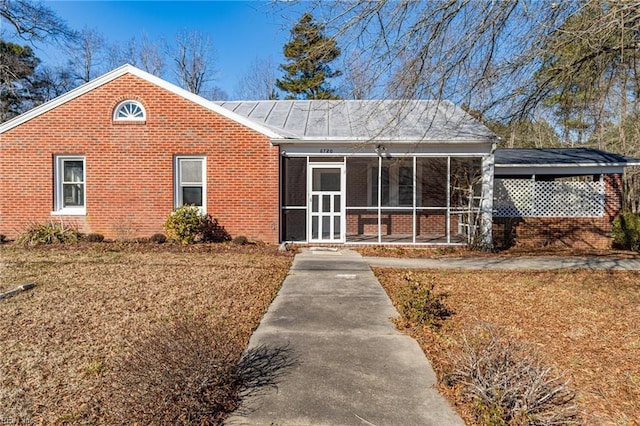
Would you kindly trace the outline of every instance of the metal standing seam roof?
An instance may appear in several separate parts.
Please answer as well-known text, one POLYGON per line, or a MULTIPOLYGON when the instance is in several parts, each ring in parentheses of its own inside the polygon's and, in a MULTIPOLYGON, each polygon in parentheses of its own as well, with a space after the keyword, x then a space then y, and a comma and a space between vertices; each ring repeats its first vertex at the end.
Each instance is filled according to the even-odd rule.
POLYGON ((539 167, 548 166, 625 166, 640 165, 640 159, 637 159, 592 148, 562 148, 530 149, 518 148, 504 149, 497 149, 495 153, 495 163, 496 167, 528 167, 535 166, 539 167))
POLYGON ((394 141, 473 142, 484 143, 498 140, 495 134, 460 108, 448 101, 408 100, 272 100, 268 101, 240 101, 218 102, 219 105, 258 124, 271 129, 286 138, 307 141, 394 141))

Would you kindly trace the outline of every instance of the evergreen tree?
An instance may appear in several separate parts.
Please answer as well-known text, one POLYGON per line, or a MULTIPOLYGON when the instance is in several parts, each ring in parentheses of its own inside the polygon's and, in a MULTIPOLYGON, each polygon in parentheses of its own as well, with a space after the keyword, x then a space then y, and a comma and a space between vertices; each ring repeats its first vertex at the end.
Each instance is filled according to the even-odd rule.
POLYGON ((13 43, 0 40, 0 123, 5 121, 21 113, 30 108, 35 100, 34 82, 35 70, 40 61, 34 54, 33 50, 28 46, 23 46, 13 43))
POLYGON ((338 99, 335 90, 329 86, 327 80, 340 75, 340 71, 332 70, 329 65, 334 60, 341 54, 335 39, 324 35, 324 25, 316 23, 310 13, 305 13, 291 31, 291 39, 284 47, 284 54, 289 62, 279 67, 286 72, 285 76, 281 79, 276 80, 276 86, 286 93, 286 99, 338 99))

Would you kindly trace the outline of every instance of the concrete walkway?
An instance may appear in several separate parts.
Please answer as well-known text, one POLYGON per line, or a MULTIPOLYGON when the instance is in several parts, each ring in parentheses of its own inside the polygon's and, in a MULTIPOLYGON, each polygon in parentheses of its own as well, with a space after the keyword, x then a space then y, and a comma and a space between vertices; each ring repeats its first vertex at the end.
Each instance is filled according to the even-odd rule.
POLYGON ((241 408, 225 423, 229 425, 341 425, 414 425, 463 426, 463 422, 436 390, 433 370, 418 344, 411 338, 397 331, 389 318, 398 315, 369 266, 358 253, 346 249, 336 250, 306 250, 297 255, 282 288, 250 340, 250 349, 262 346, 290 349, 296 363, 283 372, 277 386, 266 388, 262 394, 248 397, 241 408))
POLYGON ((562 269, 593 269, 616 270, 640 270, 640 259, 624 259, 588 257, 540 257, 524 256, 522 257, 508 257, 502 258, 498 257, 452 258, 420 259, 375 257, 365 257, 364 260, 370 265, 376 267, 419 268, 438 268, 484 270, 511 270, 520 269, 539 270, 562 269))

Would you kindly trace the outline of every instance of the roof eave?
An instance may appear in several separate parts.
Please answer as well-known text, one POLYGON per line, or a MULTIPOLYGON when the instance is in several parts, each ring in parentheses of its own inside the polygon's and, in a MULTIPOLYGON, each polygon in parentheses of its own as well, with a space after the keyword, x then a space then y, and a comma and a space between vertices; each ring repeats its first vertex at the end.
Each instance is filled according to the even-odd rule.
POLYGON ((109 82, 128 73, 171 92, 260 133, 271 139, 281 139, 283 136, 269 128, 256 123, 213 102, 179 87, 160 78, 139 69, 129 64, 125 64, 52 100, 30 110, 0 125, 0 134, 5 132, 76 98, 109 82))
POLYGON ((298 138, 292 137, 290 138, 280 138, 272 139, 273 145, 286 144, 315 144, 324 143, 343 144, 360 143, 383 144, 387 143, 392 144, 406 144, 406 145, 423 143, 434 144, 489 144, 496 143, 494 139, 477 140, 469 139, 459 140, 453 139, 449 140, 437 139, 426 139, 420 140, 412 139, 396 138, 374 139, 361 137, 347 138, 342 137, 328 138, 298 138))
POLYGON ((551 168, 570 167, 574 168, 587 167, 619 167, 636 166, 640 166, 640 162, 620 162, 612 163, 596 162, 591 163, 560 163, 538 164, 531 163, 525 164, 502 164, 496 163, 494 167, 499 168, 551 168))

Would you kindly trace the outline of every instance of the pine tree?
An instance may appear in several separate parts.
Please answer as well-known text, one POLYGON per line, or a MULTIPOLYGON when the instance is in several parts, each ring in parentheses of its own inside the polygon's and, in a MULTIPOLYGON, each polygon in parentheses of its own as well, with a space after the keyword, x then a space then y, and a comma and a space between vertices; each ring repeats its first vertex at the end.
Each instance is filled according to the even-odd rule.
POLYGON ((23 112, 33 106, 29 103, 35 101, 34 97, 35 71, 40 61, 29 46, 23 46, 9 42, 0 39, 0 123, 5 121, 23 112))
POLYGON ((335 39, 324 35, 324 25, 316 23, 310 13, 305 13, 291 31, 291 39, 284 47, 284 54, 289 62, 279 67, 286 72, 285 76, 281 79, 276 80, 276 86, 286 93, 286 99, 338 99, 335 90, 329 86, 327 80, 340 75, 341 72, 330 68, 329 64, 339 56, 341 52, 335 39))

